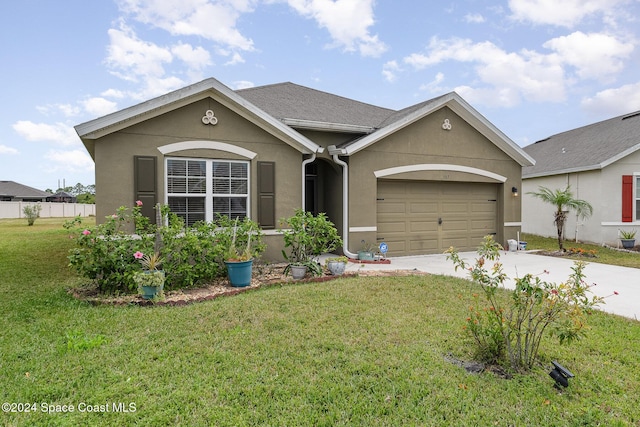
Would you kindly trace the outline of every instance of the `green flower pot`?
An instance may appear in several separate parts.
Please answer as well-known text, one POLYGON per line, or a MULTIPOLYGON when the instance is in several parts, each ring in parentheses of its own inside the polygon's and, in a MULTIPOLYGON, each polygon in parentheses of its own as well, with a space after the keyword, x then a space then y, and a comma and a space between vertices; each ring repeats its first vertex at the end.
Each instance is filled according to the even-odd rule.
POLYGON ((231 285, 235 287, 244 287, 249 286, 251 282, 252 272, 252 266, 253 260, 246 261, 242 261, 238 262, 230 261, 225 261, 225 265, 227 266, 228 278, 231 285))

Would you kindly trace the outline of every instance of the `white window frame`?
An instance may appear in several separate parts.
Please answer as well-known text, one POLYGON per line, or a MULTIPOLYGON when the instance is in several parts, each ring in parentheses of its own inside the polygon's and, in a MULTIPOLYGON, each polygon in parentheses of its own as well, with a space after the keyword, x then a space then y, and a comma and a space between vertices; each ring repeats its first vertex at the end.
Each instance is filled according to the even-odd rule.
POLYGON ((251 205, 251 190, 250 186, 251 178, 251 169, 249 161, 224 159, 197 158, 182 157, 165 157, 164 181, 165 189, 165 203, 168 204, 169 197, 205 197, 205 221, 210 222, 214 220, 213 203, 215 197, 241 197, 246 198, 246 209, 245 216, 250 219, 251 205), (169 193, 168 177, 168 164, 170 160, 189 161, 194 161, 205 162, 205 193, 169 193), (234 163, 245 164, 247 175, 246 179, 247 183, 247 190, 246 194, 217 194, 213 193, 213 162, 229 163, 230 164, 234 163))

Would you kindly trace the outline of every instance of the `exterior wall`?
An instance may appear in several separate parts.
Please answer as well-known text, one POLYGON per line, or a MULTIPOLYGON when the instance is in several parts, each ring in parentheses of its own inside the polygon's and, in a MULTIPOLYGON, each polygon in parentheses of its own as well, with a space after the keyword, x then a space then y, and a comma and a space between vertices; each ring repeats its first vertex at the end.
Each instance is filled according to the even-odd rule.
POLYGON ((622 175, 640 175, 640 153, 634 153, 601 170, 534 178, 523 180, 523 231, 529 233, 550 237, 557 237, 556 229, 553 223, 553 207, 525 193, 539 190, 540 185, 553 190, 564 189, 569 183, 574 197, 588 201, 593 206, 594 212, 592 217, 586 220, 578 219, 575 214, 570 214, 565 229, 565 239, 569 241, 580 241, 619 246, 619 230, 640 230, 640 218, 635 217, 633 222, 621 222, 622 214, 622 175))
POLYGON ((557 231, 554 221, 555 207, 529 194, 533 192, 538 192, 540 187, 545 187, 551 190, 562 189, 569 185, 574 197, 588 201, 593 207, 593 215, 587 219, 578 218, 573 212, 569 214, 565 226, 564 236, 566 241, 584 241, 602 243, 600 225, 604 209, 609 201, 601 197, 602 191, 602 183, 600 170, 575 174, 567 174, 523 180, 523 199, 522 228, 523 232, 548 237, 557 238, 557 231))
MULTIPOLYGON (((498 201, 498 234, 495 240, 502 242, 515 237, 520 229, 521 214, 520 197, 514 197, 511 192, 512 187, 521 188, 521 166, 515 161, 448 108, 442 108, 419 121, 349 157, 349 213, 350 219, 349 250, 354 252, 359 249, 361 240, 376 242, 376 208, 377 180, 374 171, 395 167, 422 164, 438 164, 455 165, 476 168, 506 177, 506 182, 500 186, 502 193, 498 201), (449 132, 442 129, 442 122, 447 118, 453 127, 449 132)), ((500 182, 489 177, 457 171, 437 170, 404 173, 385 177, 385 179, 400 179, 454 182, 500 182)))
POLYGON ((39 204, 42 208, 40 213, 40 217, 70 217, 81 216, 83 217, 95 215, 95 204, 89 204, 68 203, 54 202, 35 202, 13 201, 0 201, 0 218, 24 218, 23 208, 28 205, 39 204))
MULTIPOLYGON (((181 157, 215 159, 230 159, 250 161, 250 217, 255 219, 257 215, 257 161, 276 161, 275 173, 276 197, 276 218, 291 216, 296 208, 301 206, 302 180, 301 164, 302 154, 212 99, 205 99, 164 114, 101 138, 95 145, 97 221, 101 222, 121 206, 132 206, 134 202, 134 156, 157 156, 157 175, 158 201, 166 204, 165 183, 165 156, 157 148, 170 144, 188 141, 212 141, 221 142, 252 151, 257 154, 252 160, 241 155, 225 151, 209 149, 192 149, 168 153, 166 157, 181 157), (208 109, 213 110, 218 121, 217 126, 203 125, 201 118, 208 109)), ((265 259, 278 259, 282 248, 282 237, 273 230, 265 237, 269 247, 265 259)))

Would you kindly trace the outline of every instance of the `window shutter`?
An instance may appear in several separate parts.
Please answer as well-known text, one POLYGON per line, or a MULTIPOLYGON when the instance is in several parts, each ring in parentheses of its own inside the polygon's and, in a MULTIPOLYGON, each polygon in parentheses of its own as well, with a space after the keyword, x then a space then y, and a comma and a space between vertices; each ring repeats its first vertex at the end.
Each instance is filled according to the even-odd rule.
POLYGON ((633 222, 633 175, 622 175, 622 222, 633 222))
POLYGON ((275 162, 258 162, 257 167, 258 171, 257 176, 258 198, 258 224, 264 229, 273 229, 276 227, 275 210, 275 162))
POLYGON ((154 156, 134 156, 134 201, 140 200, 143 204, 141 211, 142 214, 150 219, 153 223, 155 220, 155 213, 154 208, 157 201, 157 158, 154 156))

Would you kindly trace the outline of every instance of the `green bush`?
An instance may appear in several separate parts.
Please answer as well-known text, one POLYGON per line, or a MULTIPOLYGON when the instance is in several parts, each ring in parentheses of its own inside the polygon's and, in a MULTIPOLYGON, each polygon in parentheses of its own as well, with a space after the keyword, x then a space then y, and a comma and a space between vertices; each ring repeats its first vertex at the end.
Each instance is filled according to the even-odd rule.
POLYGON ((137 250, 146 253, 154 252, 155 235, 153 234, 154 228, 149 223, 148 219, 140 214, 141 204, 129 210, 124 207, 120 207, 115 215, 108 216, 105 222, 92 228, 81 229, 71 238, 76 238, 77 247, 71 250, 69 257, 70 265, 78 274, 95 282, 100 293, 127 293, 134 292, 137 288, 133 278, 135 273, 142 270, 141 264, 132 256, 137 250), (129 231, 131 223, 137 234, 133 236, 129 231))
POLYGON ((497 290, 503 287, 508 278, 499 262, 499 251, 503 248, 490 236, 486 236, 482 246, 478 250, 479 257, 473 265, 469 265, 461 259, 457 251, 452 248, 447 251, 456 268, 468 270, 472 281, 480 286, 486 306, 481 308, 483 303, 476 297, 476 305, 470 307, 470 314, 466 320, 466 328, 470 333, 477 347, 477 356, 488 362, 501 362, 505 360, 510 367, 518 371, 526 371, 532 368, 536 359, 541 341, 546 332, 551 332, 559 339, 560 344, 581 338, 586 328, 586 314, 602 302, 602 298, 596 296, 588 297, 589 287, 585 281, 583 271, 586 265, 584 262, 575 262, 572 268, 573 272, 565 282, 559 284, 546 282, 530 273, 516 279, 509 303, 505 303, 498 297, 497 290))
MULTIPOLYGON (((251 252, 254 257, 258 256, 266 249, 257 223, 246 218, 241 221, 232 221, 227 217, 221 216, 211 223, 200 222, 191 227, 186 227, 182 219, 169 211, 167 206, 161 207, 161 216, 167 222, 166 226, 157 227, 149 222, 148 218, 141 216, 141 203, 129 210, 124 207, 119 208, 117 213, 107 218, 106 222, 91 229, 77 229, 77 247, 72 250, 69 256, 70 265, 78 274, 91 280, 96 283, 101 293, 132 293, 138 289, 134 279, 135 274, 143 269, 134 256, 136 252, 161 254, 163 259, 162 267, 165 273, 165 290, 173 290, 196 286, 226 274, 225 257, 229 251, 235 227, 236 233, 236 244, 245 248, 251 235, 251 252), (131 223, 136 234, 130 235, 131 223)), ((79 220, 65 224, 66 229, 79 224, 79 220)))
POLYGON ((35 204, 33 205, 27 205, 23 207, 23 213, 25 216, 28 222, 28 226, 32 226, 35 222, 36 219, 39 218, 42 207, 40 204, 35 204))
POLYGON ((329 221, 325 213, 320 213, 315 217, 310 211, 309 213, 297 208, 294 215, 285 219, 281 219, 281 223, 287 225, 289 228, 283 231, 285 248, 289 251, 282 250, 283 257, 290 263, 285 270, 285 274, 289 271, 291 265, 306 265, 313 275, 318 275, 322 274, 322 267, 316 262, 314 258, 324 253, 328 253, 334 251, 338 246, 342 244, 342 240, 337 231, 333 223, 329 221))

